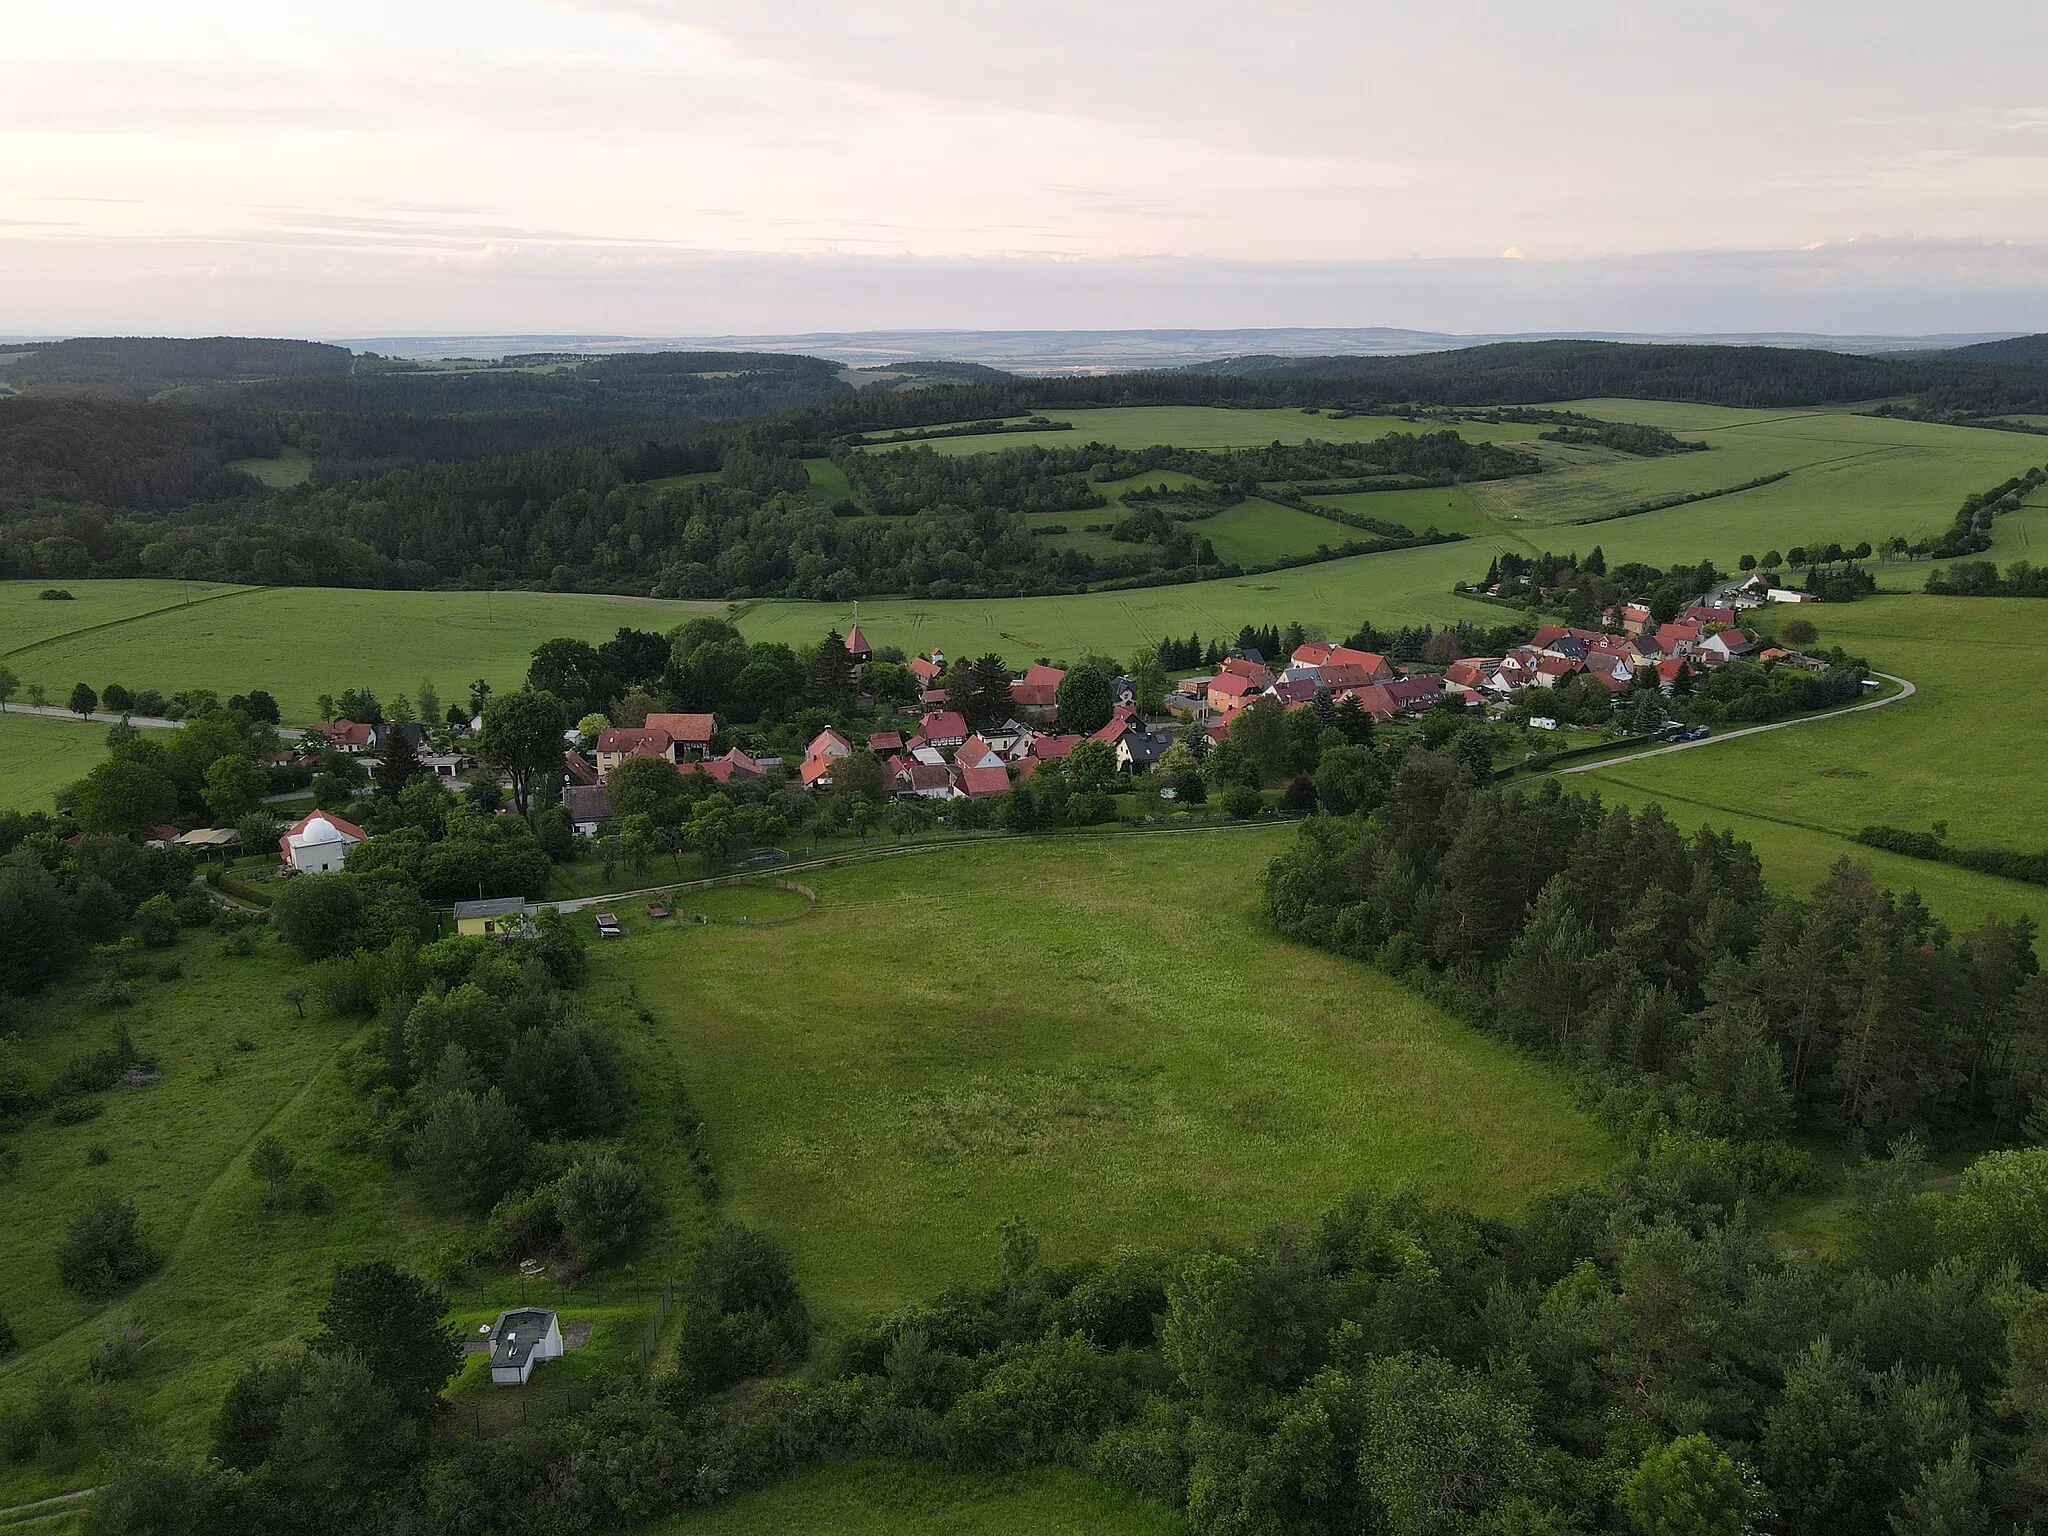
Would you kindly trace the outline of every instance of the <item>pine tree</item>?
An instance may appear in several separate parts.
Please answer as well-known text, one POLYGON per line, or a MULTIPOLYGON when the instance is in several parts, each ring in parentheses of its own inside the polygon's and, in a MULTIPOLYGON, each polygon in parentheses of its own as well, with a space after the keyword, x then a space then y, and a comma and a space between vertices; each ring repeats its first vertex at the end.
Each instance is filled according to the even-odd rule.
POLYGON ((413 777, 422 771, 409 732, 399 725, 386 727, 386 738, 375 777, 377 792, 380 796, 396 799, 413 777))
POLYGON ((825 709, 837 709, 844 705, 853 692, 852 661, 843 638, 835 628, 828 631, 818 649, 806 690, 806 701, 814 707, 825 709))

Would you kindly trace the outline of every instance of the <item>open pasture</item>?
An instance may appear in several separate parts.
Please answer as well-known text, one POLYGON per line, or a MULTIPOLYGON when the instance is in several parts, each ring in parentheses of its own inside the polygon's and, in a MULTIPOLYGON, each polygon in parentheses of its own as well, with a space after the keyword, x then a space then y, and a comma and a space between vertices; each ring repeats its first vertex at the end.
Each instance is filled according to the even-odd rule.
POLYGON ((732 1215, 774 1231, 790 1246, 807 1299, 829 1324, 989 1273, 997 1223, 1014 1212, 1034 1222, 1054 1260, 1214 1232, 1241 1238, 1276 1221, 1308 1219, 1359 1182, 1423 1183, 1447 1198, 1496 1212, 1601 1171, 1615 1154, 1550 1071, 1469 1030, 1370 968, 1278 940, 1257 917, 1257 875, 1292 832, 1273 829, 1130 838, 1001 842, 808 876, 822 899, 812 918, 768 931, 702 924, 635 933, 602 953, 653 1011, 703 1115, 732 1215))
MULTIPOLYGON (((941 454, 973 454, 1032 444, 1053 448, 1098 442, 1115 447, 1135 449, 1163 445, 1203 449, 1262 447, 1272 443, 1297 444, 1312 438, 1329 442, 1373 441, 1391 432, 1422 432, 1440 429, 1440 423, 1377 415, 1340 418, 1291 408, 1244 409, 1204 406, 1145 406, 1051 411, 1047 415, 1074 423, 1071 431, 1022 434, 982 434, 932 440, 928 445, 941 454)), ((1459 430, 1472 441, 1525 442, 1536 439, 1544 428, 1535 424, 1459 423, 1459 430)))

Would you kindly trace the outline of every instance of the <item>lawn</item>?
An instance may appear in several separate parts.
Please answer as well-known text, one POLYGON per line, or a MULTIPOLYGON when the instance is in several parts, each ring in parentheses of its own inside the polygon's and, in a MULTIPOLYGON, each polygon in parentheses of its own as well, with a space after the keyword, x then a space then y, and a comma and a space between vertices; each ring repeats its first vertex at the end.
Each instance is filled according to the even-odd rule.
POLYGON ((1548 1070, 1461 1026, 1370 968, 1276 939, 1256 915, 1256 876, 1292 832, 1272 829, 1150 837, 1007 842, 806 876, 822 898, 815 916, 781 928, 643 924, 601 956, 653 1011, 703 1112, 731 1214, 775 1231, 792 1249, 807 1299, 830 1325, 991 1272, 996 1223, 1019 1212, 1036 1224, 1055 1260, 1215 1233, 1242 1238, 1276 1221, 1309 1219, 1361 1181, 1423 1182, 1445 1198, 1495 1213, 1604 1170, 1615 1154, 1548 1070))
POLYGON ((257 590, 223 584, 164 580, 82 581, 52 582, 39 579, 0 581, 0 657, 27 683, 35 678, 34 654, 54 639, 133 619, 142 614, 181 608, 211 599, 257 590), (40 592, 53 589, 71 592, 71 601, 42 600, 40 592))
POLYGON ((647 1536, 984 1536, 1179 1536, 1186 1523, 1172 1511, 1068 1470, 1042 1469, 1010 1474, 953 1472, 922 1464, 875 1461, 834 1462, 802 1471, 771 1486, 650 1527, 647 1536))
POLYGON ((0 810, 51 810, 54 791, 84 775, 106 755, 107 725, 57 717, 28 715, 12 710, 0 714, 0 810))

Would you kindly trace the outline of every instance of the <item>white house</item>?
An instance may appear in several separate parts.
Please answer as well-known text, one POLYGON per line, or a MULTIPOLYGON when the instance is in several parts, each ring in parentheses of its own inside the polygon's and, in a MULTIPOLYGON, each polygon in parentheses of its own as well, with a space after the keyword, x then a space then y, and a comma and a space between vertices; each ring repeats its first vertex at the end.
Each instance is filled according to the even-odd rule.
POLYGON ((501 1313, 491 1329, 489 1341, 492 1383, 497 1386, 523 1386, 529 1381, 534 1367, 539 1361, 560 1358, 565 1350, 555 1311, 542 1309, 518 1309, 501 1313))
POLYGON ((365 838, 362 828, 324 811, 314 811, 295 823, 279 840, 283 860, 299 873, 326 873, 342 869, 348 850, 365 838))

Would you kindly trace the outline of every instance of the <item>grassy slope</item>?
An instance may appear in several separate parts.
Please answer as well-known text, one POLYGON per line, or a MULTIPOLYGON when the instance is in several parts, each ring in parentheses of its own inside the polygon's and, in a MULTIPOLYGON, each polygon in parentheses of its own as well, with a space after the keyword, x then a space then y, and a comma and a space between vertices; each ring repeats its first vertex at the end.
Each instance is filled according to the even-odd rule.
MULTIPOLYGON (((1121 448, 1142 448, 1163 444, 1203 449, 1261 447, 1274 442, 1296 444, 1312 438, 1324 441, 1373 441, 1391 432, 1417 433, 1437 429, 1437 425, 1379 416, 1339 419, 1292 409, 1245 409, 1164 406, 1091 409, 1058 412, 1054 418, 1073 422, 1072 432, 971 436, 933 440, 928 445, 941 454, 971 454, 1036 443, 1050 448, 1083 446, 1094 441, 1121 448)), ((1535 425, 1464 423, 1458 429, 1471 440, 1522 442, 1535 439, 1544 428, 1535 425)))
POLYGON ((157 580, 51 582, 33 579, 0 582, 0 661, 6 661, 25 683, 39 676, 33 659, 45 649, 43 641, 150 612, 185 606, 215 596, 253 590, 221 584, 157 580), (44 601, 38 593, 54 585, 73 594, 72 601, 44 601))
POLYGON ((791 1246, 808 1299, 832 1322, 988 1271, 996 1222, 1015 1211, 1032 1219, 1057 1257, 1214 1231, 1241 1236, 1275 1221, 1307 1217, 1362 1180, 1424 1181, 1448 1197, 1492 1212, 1599 1170, 1612 1154, 1546 1071, 1459 1026, 1399 986, 1356 964, 1276 940, 1256 919, 1256 875, 1290 833, 1275 831, 999 845, 823 874, 817 916, 776 930, 683 926, 607 947, 668 1032, 705 1116, 733 1215, 773 1228, 791 1246))
MULTIPOLYGON (((336 1262, 379 1253, 419 1266, 453 1224, 420 1201, 417 1183, 373 1155, 335 1152, 328 1137, 358 1103, 336 1069, 336 1055, 360 1030, 310 1004, 301 1022, 281 994, 302 971, 267 937, 250 958, 225 957, 211 932, 197 932, 147 959, 180 961, 179 981, 135 980, 136 1003, 122 1015, 140 1047, 156 1056, 164 1080, 146 1089, 98 1095, 103 1114, 79 1126, 57 1126, 41 1114, 6 1140, 19 1160, 0 1175, 0 1230, 8 1234, 8 1261, 0 1266, 0 1304, 25 1346, 0 1362, 0 1403, 23 1396, 46 1369, 77 1383, 109 1317, 133 1313, 156 1339, 136 1380, 113 1389, 107 1425, 197 1449, 227 1385, 245 1360, 301 1336, 311 1327, 336 1262), (52 1252, 73 1211, 99 1186, 133 1197, 167 1263, 159 1274, 107 1306, 83 1300, 59 1285, 52 1252), (269 1212, 246 1164, 249 1146, 268 1129, 328 1188, 331 1203, 321 1212, 269 1212), (86 1161, 94 1145, 110 1154, 101 1167, 86 1161)), ((641 1262, 645 1275, 665 1275, 674 1232, 688 1232, 699 1208, 674 1138, 673 1069, 666 1046, 601 979, 584 993, 585 1004, 622 1042, 641 1094, 633 1136, 670 1212, 670 1230, 641 1262)), ((575 1384, 608 1358, 631 1357, 648 1301, 614 1292, 594 1300, 523 1289, 515 1278, 468 1289, 452 1298, 465 1326, 530 1297, 597 1321, 590 1351, 558 1369, 551 1393, 575 1384)), ((113 1020, 89 1000, 90 967, 79 981, 29 1002, 18 1042, 29 1080, 45 1083, 76 1055, 101 1045, 113 1020)), ((91 1442, 23 1466, 0 1467, 0 1506, 91 1479, 91 1442)), ((450 1390, 461 1401, 480 1394, 488 1421, 490 1395, 465 1378, 450 1390)))
POLYGON ((52 796, 59 787, 81 777, 105 755, 106 725, 62 718, 28 715, 12 710, 0 715, 0 810, 52 810, 52 796))
POLYGON ((1177 1514, 1069 1471, 1043 1470, 1004 1475, 949 1472, 925 1465, 860 1461, 823 1465, 705 1511, 663 1522, 650 1529, 650 1536, 959 1536, 1171 1536, 1187 1528, 1177 1514))

